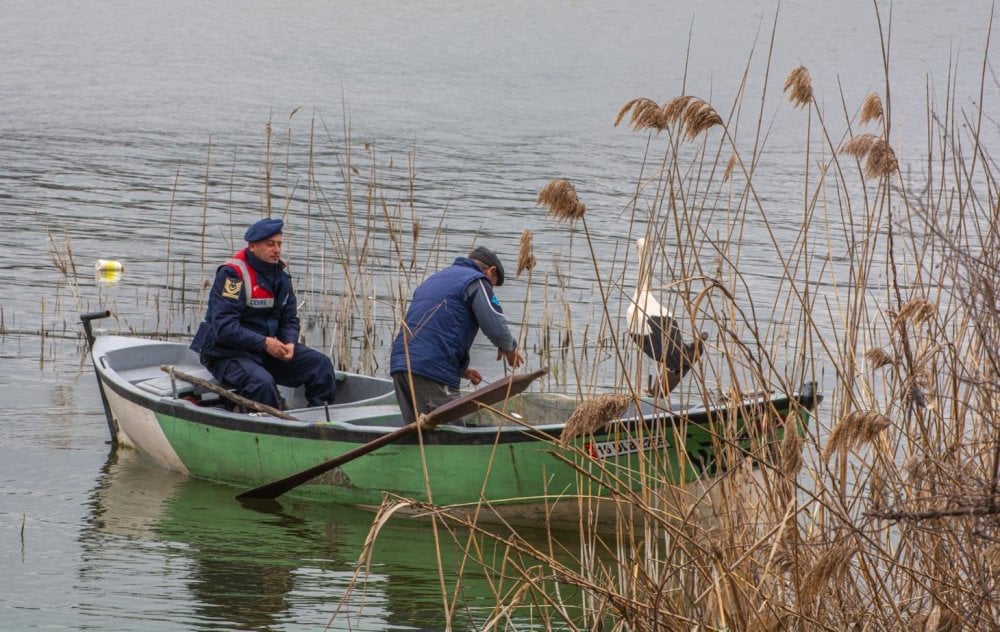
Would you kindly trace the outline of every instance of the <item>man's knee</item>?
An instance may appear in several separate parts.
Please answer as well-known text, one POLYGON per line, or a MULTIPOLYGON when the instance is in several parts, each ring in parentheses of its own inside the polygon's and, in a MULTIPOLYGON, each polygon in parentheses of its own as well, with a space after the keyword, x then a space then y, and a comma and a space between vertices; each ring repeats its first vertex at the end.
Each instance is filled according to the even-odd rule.
POLYGON ((336 390, 335 374, 331 360, 324 354, 314 349, 301 345, 297 345, 296 354, 302 353, 298 369, 292 379, 296 382, 305 386, 307 400, 310 405, 319 405, 333 402, 336 390))
POLYGON ((250 360, 239 358, 234 358, 227 361, 219 363, 212 372, 219 380, 233 385, 240 394, 259 403, 278 408, 280 400, 275 379, 264 367, 250 360))

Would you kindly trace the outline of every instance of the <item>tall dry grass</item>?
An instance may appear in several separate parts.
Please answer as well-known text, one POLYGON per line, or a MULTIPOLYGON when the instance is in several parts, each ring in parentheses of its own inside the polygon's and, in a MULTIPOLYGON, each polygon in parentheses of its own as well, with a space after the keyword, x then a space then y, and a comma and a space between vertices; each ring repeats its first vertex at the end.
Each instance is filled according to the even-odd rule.
MULTIPOLYGON (((478 629, 519 629, 518 609, 532 613, 532 629, 643 630, 707 629, 722 630, 979 630, 1000 628, 1000 601, 996 593, 1000 556, 1000 435, 997 431, 1000 306, 998 299, 1000 189, 983 110, 962 111, 950 86, 941 103, 927 104, 926 153, 907 157, 906 177, 892 142, 890 85, 831 118, 818 105, 808 68, 791 69, 783 86, 789 105, 806 117, 801 209, 793 213, 764 202, 756 184, 766 180, 758 144, 745 145, 713 105, 689 95, 658 103, 645 97, 625 103, 614 122, 650 135, 652 173, 641 173, 633 218, 660 264, 657 277, 671 279, 666 293, 690 330, 712 329, 711 348, 684 385, 676 401, 708 403, 760 390, 791 390, 806 379, 822 380, 827 399, 803 437, 788 432, 779 445, 739 451, 745 465, 697 485, 670 485, 652 462, 639 492, 605 478, 595 483, 625 507, 611 533, 590 528, 583 519, 570 559, 551 542, 546 549, 513 528, 486 528, 481 521, 437 507, 424 507, 466 553, 465 572, 481 573, 496 582, 496 605, 472 623, 478 629), (740 265, 764 246, 777 272, 766 292, 740 265), (486 541, 504 548, 503 565, 484 553, 486 541), (748 252, 751 230, 767 237, 748 252)), ((619 392, 637 398, 634 386, 649 368, 621 334, 621 320, 608 308, 600 325, 614 342, 619 392)), ((555 180, 538 195, 553 217, 586 225, 587 206, 569 181, 555 180)), ((579 410, 598 419, 621 402, 599 396, 579 410)), ((603 277, 602 300, 624 288, 625 278, 603 277)), ((990 80, 984 59, 983 88, 990 80)))

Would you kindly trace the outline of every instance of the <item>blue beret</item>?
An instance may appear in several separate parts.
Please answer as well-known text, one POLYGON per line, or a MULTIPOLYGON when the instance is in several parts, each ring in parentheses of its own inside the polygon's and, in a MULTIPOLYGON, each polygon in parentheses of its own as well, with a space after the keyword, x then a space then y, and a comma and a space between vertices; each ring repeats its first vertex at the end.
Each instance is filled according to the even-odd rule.
POLYGON ((249 227, 244 236, 244 240, 248 242, 254 242, 263 240, 282 232, 283 222, 281 219, 264 218, 256 222, 249 227))

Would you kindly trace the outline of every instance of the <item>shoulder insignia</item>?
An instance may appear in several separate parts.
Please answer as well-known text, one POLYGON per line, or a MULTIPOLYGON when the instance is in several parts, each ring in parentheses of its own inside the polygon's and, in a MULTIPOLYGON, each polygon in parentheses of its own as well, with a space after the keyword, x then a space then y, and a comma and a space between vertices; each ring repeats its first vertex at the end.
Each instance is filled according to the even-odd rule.
POLYGON ((502 312, 502 307, 499 298, 495 295, 493 295, 490 299, 490 301, 497 310, 502 312))
POLYGON ((233 279, 226 279, 222 293, 222 298, 239 299, 241 289, 243 284, 242 281, 238 281, 233 279))

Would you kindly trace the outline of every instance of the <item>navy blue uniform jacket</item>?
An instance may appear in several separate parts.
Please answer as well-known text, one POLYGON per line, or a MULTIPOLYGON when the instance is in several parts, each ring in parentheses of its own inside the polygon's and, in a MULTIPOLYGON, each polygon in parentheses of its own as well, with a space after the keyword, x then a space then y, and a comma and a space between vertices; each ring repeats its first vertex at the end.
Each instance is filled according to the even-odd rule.
POLYGON ((284 262, 272 264, 261 261, 246 249, 235 254, 234 259, 246 261, 252 279, 243 279, 238 267, 232 259, 219 267, 209 297, 205 320, 201 324, 190 346, 207 360, 240 356, 262 355, 265 351, 265 337, 272 336, 283 342, 297 342, 300 326, 292 283, 284 262))

